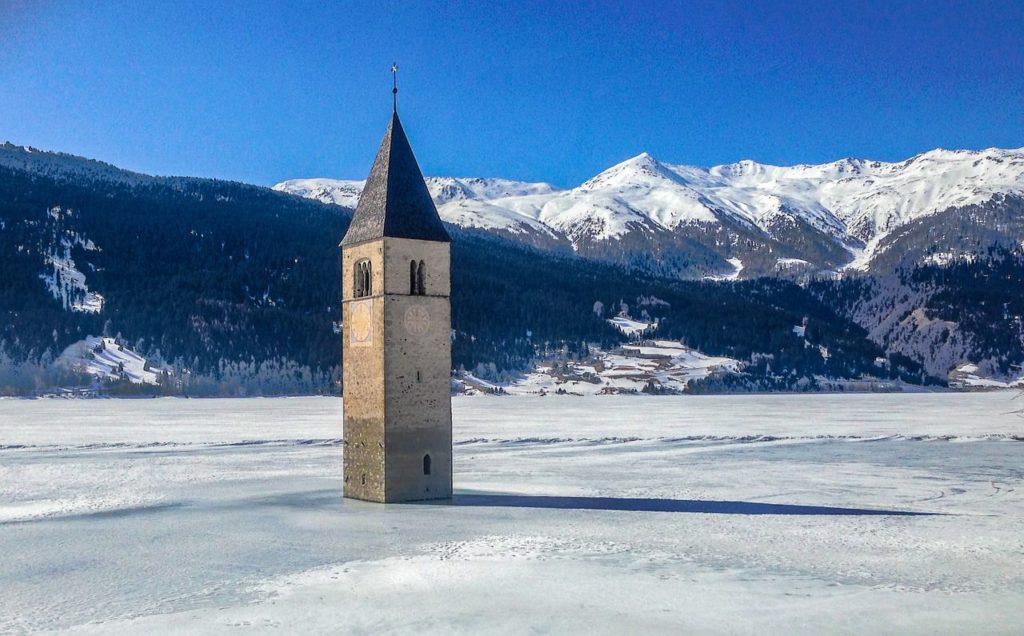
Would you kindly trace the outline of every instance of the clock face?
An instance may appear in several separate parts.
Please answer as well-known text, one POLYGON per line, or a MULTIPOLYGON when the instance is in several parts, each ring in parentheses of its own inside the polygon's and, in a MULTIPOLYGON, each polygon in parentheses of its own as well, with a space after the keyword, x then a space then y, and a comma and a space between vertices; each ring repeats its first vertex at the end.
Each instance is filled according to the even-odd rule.
POLYGON ((404 320, 404 326, 409 334, 415 336, 423 336, 430 330, 430 316, 428 311, 424 305, 412 305, 406 309, 404 320))
POLYGON ((350 312, 350 342, 355 346, 367 346, 372 345, 373 337, 372 321, 373 317, 372 299, 366 301, 353 303, 350 312))

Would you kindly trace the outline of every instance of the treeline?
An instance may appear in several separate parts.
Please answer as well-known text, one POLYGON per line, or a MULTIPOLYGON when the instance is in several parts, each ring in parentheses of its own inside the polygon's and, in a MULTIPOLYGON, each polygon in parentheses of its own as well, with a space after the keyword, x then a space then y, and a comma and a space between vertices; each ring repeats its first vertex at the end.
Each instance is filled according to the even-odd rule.
MULTIPOLYGON (((139 353, 173 368, 174 383, 160 389, 185 394, 265 394, 337 392, 339 364, 339 242, 351 215, 340 208, 244 184, 198 179, 156 179, 131 185, 110 180, 70 181, 0 168, 0 338, 11 363, 52 361, 67 346, 90 335, 119 335, 139 353), (65 243, 88 288, 105 296, 102 313, 69 312, 47 291, 42 279, 47 255, 65 243)), ((887 354, 868 340, 862 329, 800 286, 770 278, 741 283, 679 282, 637 273, 627 267, 541 251, 476 231, 453 229, 453 366, 470 369, 484 365, 498 375, 526 369, 538 359, 586 357, 590 346, 612 347, 624 339, 606 320, 625 308, 630 315, 656 322, 655 337, 680 340, 711 355, 726 355, 748 362, 748 373, 799 380, 819 375, 852 378, 867 374, 925 382, 920 366, 904 359, 876 363, 887 354), (793 327, 807 323, 804 336, 794 335, 793 327)), ((153 391, 128 387, 124 391, 153 391)))
POLYGON ((111 181, 66 182, 0 168, 0 253, 4 274, 0 282, 0 334, 11 356, 38 360, 47 350, 54 354, 88 335, 120 333, 139 347, 139 354, 155 357, 183 359, 196 375, 219 375, 222 361, 295 360, 327 374, 337 365, 338 340, 331 327, 338 318, 338 259, 336 240, 347 224, 339 209, 248 185, 199 179, 131 186, 111 181), (89 288, 103 294, 105 302, 101 315, 67 311, 49 294, 40 278, 48 252, 74 236, 71 256, 89 288), (96 249, 86 249, 84 241, 92 241, 96 249))
POLYGON ((933 370, 937 374, 946 374, 959 362, 972 362, 981 366, 989 374, 1008 376, 1020 374, 1024 360, 1024 253, 1018 248, 994 245, 974 252, 933 254, 930 264, 902 267, 890 276, 864 276, 811 282, 808 289, 814 296, 828 302, 841 314, 856 319, 868 306, 876 315, 860 315, 860 320, 869 320, 879 327, 879 337, 890 341, 890 347, 905 344, 909 354, 918 361, 929 356, 936 360, 935 353, 949 343, 958 343, 946 367, 933 370), (927 321, 945 325, 939 334, 929 334, 916 344, 903 342, 908 336, 900 331, 915 313, 924 316, 927 321))
POLYGON ((792 282, 769 278, 735 283, 676 281, 656 278, 605 263, 570 257, 559 257, 470 232, 455 233, 453 248, 453 319, 456 332, 453 351, 456 365, 471 370, 481 363, 493 362, 498 370, 526 368, 539 358, 578 358, 589 352, 587 343, 607 348, 625 339, 607 320, 625 309, 628 314, 657 324, 647 337, 676 340, 708 354, 728 356, 746 362, 746 374, 773 379, 765 387, 790 389, 797 381, 817 375, 840 378, 858 378, 867 375, 916 383, 935 383, 917 362, 903 356, 890 356, 868 338, 864 329, 834 311, 828 304, 792 282), (803 336, 794 332, 794 327, 802 327, 803 336))
POLYGON ((909 285, 926 286, 935 290, 928 303, 929 313, 934 318, 956 322, 960 328, 970 333, 978 360, 985 359, 992 361, 997 372, 1006 375, 1019 374, 1024 364, 1024 256, 1020 249, 993 247, 977 258, 958 260, 944 266, 930 265, 916 268, 903 275, 909 285))

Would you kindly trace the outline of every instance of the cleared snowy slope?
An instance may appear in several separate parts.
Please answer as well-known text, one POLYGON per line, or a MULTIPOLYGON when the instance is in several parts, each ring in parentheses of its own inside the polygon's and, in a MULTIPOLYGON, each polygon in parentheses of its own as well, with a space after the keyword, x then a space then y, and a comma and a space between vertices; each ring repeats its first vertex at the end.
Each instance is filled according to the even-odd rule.
MULTIPOLYGON (((549 185, 493 179, 428 178, 428 184, 444 220, 457 225, 490 230, 548 232, 551 236, 563 238, 575 248, 623 239, 636 232, 656 244, 667 236, 712 232, 704 244, 725 259, 743 254, 723 247, 723 243, 737 244, 747 232, 771 242, 770 252, 779 252, 780 263, 806 258, 807 249, 797 243, 815 240, 848 255, 842 259, 848 266, 867 267, 880 240, 906 223, 955 207, 986 202, 999 194, 1024 195, 1024 149, 1006 150, 992 148, 980 151, 936 149, 897 163, 848 159, 817 165, 775 166, 746 161, 706 168, 662 163, 646 152, 612 167, 570 190, 557 190, 549 185)), ((354 208, 362 182, 308 179, 282 182, 276 189, 354 208)), ((826 266, 810 258, 808 266, 826 266)))
POLYGON ((104 380, 126 379, 135 384, 158 384, 162 370, 159 366, 150 365, 145 358, 129 348, 119 344, 115 339, 107 337, 90 337, 67 347, 58 359, 58 363, 82 373, 88 374, 104 380))
MULTIPOLYGON (((457 385, 459 391, 468 395, 495 393, 514 395, 542 395, 558 393, 573 395, 603 395, 653 393, 683 393, 687 390, 691 381, 714 375, 737 373, 743 365, 738 361, 727 357, 709 356, 674 341, 644 340, 608 351, 592 350, 591 356, 583 360, 539 365, 522 377, 506 384, 493 383, 482 379, 469 372, 461 373, 457 385)), ((641 322, 618 318, 615 323, 632 332, 641 322)))

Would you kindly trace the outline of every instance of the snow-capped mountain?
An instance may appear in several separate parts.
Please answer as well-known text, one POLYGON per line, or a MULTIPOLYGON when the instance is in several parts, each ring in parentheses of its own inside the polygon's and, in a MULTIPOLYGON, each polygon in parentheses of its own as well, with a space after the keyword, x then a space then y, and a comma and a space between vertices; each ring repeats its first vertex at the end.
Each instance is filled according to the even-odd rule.
MULTIPOLYGON (((450 202, 471 200, 486 201, 533 195, 545 195, 557 192, 556 188, 546 183, 532 183, 492 178, 473 178, 427 177, 426 182, 429 190, 437 205, 443 205, 450 202)), ((341 180, 325 178, 291 179, 275 185, 273 189, 319 200, 325 203, 330 203, 354 208, 366 180, 341 180)))
MULTIPOLYGON (((501 179, 436 177, 428 177, 425 182, 444 220, 462 227, 483 229, 516 235, 528 234, 537 238, 557 238, 550 229, 542 223, 502 205, 501 201, 539 196, 546 197, 559 191, 548 183, 532 183, 501 179)), ((312 178, 285 181, 274 186, 276 190, 354 209, 366 181, 312 178)))
MULTIPOLYGON (((595 342, 605 351, 620 342, 605 321, 605 310, 619 329, 743 362, 743 373, 706 378, 709 390, 796 389, 806 379, 881 377, 915 383, 941 381, 950 370, 977 367, 975 375, 1015 382, 1024 359, 1024 252, 1024 198, 1021 194, 1021 150, 977 152, 935 151, 896 165, 847 160, 821 166, 770 167, 747 162, 707 169, 665 164, 645 154, 620 164, 571 189, 494 179, 430 179, 430 189, 452 227, 453 257, 460 262, 453 358, 457 367, 517 374, 541 356, 585 356, 595 342), (864 264, 869 275, 807 281, 802 287, 770 276, 738 285, 669 281, 642 273, 727 280, 768 274, 797 275, 864 264)), ((215 375, 233 391, 329 391, 337 359, 337 243, 352 215, 340 207, 257 186, 197 178, 147 176, 71 155, 3 144, 0 155, 0 390, 34 391, 41 378, 64 382, 52 362, 66 347, 100 333, 121 335, 142 357, 170 366, 180 390, 218 392, 215 375)), ((277 188, 354 206, 363 183, 321 180, 290 183, 277 188)), ((604 375, 624 370, 605 360, 604 375)))
POLYGON ((342 180, 321 178, 287 180, 272 187, 276 190, 286 192, 327 203, 354 209, 358 203, 358 199, 365 184, 365 180, 342 180))
MULTIPOLYGON (((685 276, 727 276, 742 271, 744 277, 762 274, 869 268, 897 229, 954 208, 991 203, 1003 195, 1024 196, 1024 149, 992 149, 980 151, 933 150, 897 163, 849 159, 819 165, 773 166, 747 161, 707 168, 662 163, 645 152, 610 168, 574 188, 562 191, 544 183, 526 183, 497 179, 428 178, 428 185, 444 220, 462 227, 479 228, 550 246, 559 244, 586 255, 631 261, 653 257, 664 268, 685 276)), ((363 182, 325 179, 310 179, 281 182, 276 189, 350 207, 355 207, 363 182)))

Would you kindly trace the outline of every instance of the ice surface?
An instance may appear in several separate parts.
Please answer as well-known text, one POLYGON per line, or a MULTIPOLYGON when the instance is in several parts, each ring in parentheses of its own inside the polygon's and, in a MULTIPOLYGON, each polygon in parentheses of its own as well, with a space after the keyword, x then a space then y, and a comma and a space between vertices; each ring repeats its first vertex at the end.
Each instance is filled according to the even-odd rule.
POLYGON ((1024 590, 1024 501, 1023 420, 1009 412, 1022 406, 1007 392, 978 394, 455 398, 455 503, 451 505, 377 505, 341 499, 341 400, 326 398, 223 400, 0 400, 0 632, 71 628, 88 633, 224 633, 234 627, 291 633, 410 632, 422 633, 541 632, 569 633, 978 633, 1019 632, 1024 590), (880 511, 937 514, 919 516, 866 514, 880 511))

